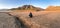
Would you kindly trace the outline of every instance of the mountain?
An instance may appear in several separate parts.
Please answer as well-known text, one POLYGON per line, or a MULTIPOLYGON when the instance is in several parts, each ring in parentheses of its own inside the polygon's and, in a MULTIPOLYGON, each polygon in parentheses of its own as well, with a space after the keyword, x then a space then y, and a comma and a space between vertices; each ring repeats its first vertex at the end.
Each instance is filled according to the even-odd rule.
POLYGON ((44 9, 37 7, 35 7, 31 5, 23 5, 22 7, 14 8, 10 9, 12 10, 16 10, 14 9, 19 10, 34 10, 39 11, 44 10, 44 9))
POLYGON ((60 6, 48 6, 46 9, 46 11, 60 11, 60 6))

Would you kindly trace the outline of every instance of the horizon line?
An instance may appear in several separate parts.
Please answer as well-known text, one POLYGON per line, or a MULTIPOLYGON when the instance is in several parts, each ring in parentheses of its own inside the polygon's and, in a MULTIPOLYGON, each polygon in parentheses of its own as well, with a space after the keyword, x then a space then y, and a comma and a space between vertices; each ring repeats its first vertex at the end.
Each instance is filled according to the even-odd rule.
MULTIPOLYGON (((45 9, 50 6, 57 7, 55 6, 60 6, 58 5, 50 5, 44 8, 37 6, 32 5, 32 6, 37 7, 44 9, 45 9)), ((25 5, 21 5, 21 6, 14 7, 6 8, 0 8, 0 10, 3 9, 9 9, 16 8, 24 6, 25 5)))

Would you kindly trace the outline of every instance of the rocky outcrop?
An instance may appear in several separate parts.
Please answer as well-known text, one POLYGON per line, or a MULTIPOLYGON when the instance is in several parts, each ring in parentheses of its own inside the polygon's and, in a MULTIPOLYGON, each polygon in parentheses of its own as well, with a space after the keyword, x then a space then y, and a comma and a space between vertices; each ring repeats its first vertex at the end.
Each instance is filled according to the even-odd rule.
POLYGON ((19 22, 16 18, 16 17, 8 15, 7 13, 0 13, 0 28, 20 28, 20 25, 18 25, 18 23, 21 24, 19 22))
POLYGON ((46 11, 60 11, 60 6, 48 6, 46 9, 46 11))

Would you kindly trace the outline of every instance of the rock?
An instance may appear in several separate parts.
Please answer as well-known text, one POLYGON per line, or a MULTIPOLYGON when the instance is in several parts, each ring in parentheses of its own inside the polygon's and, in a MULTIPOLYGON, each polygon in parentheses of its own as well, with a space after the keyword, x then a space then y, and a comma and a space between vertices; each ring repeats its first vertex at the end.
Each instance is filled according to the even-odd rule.
POLYGON ((11 16, 6 13, 0 13, 0 28, 20 28, 20 26, 16 23, 19 23, 17 19, 16 21, 16 18, 13 16, 11 16))

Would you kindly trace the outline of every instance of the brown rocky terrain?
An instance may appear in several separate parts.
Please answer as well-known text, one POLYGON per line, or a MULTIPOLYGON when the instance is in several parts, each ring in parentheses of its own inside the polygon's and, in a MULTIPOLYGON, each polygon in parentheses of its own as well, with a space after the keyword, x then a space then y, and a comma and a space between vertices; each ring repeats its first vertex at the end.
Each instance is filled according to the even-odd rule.
POLYGON ((9 13, 20 18, 18 19, 23 22, 21 23, 25 25, 22 26, 25 26, 27 28, 60 28, 60 12, 56 11, 41 11, 37 12, 32 12, 33 14, 33 18, 31 18, 27 15, 29 15, 29 12, 17 12, 9 13))
POLYGON ((60 11, 60 6, 48 6, 46 9, 46 11, 60 11))

